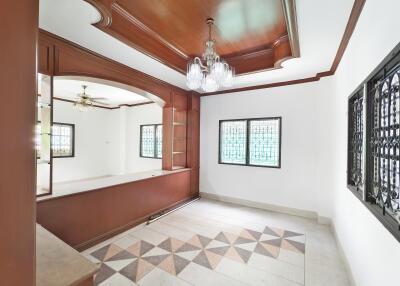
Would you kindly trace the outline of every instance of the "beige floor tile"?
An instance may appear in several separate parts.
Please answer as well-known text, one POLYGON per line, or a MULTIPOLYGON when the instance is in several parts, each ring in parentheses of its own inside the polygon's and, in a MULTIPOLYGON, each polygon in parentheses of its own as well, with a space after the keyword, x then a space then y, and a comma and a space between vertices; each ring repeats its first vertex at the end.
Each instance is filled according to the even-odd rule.
POLYGON ((271 274, 259 269, 253 268, 245 264, 240 263, 233 261, 229 259, 223 258, 218 266, 215 270, 220 273, 224 274, 237 280, 241 281, 250 285, 259 286, 298 286, 301 285, 278 276, 271 274))
POLYGON ((280 248, 278 259, 284 262, 303 268, 305 267, 305 255, 291 251, 280 248))
MULTIPOLYGON (((336 242, 328 226, 318 224, 315 220, 225 203, 209 200, 201 199, 147 226, 142 224, 85 251, 84 255, 93 261, 98 262, 88 254, 112 242, 122 249, 128 247, 130 243, 140 239, 152 244, 157 245, 171 237, 183 241, 189 241, 196 233, 214 239, 221 231, 237 236, 243 228, 263 232, 266 226, 306 234, 302 236, 296 236, 288 239, 306 244, 306 250, 305 255, 281 248, 278 259, 253 253, 247 264, 226 258, 213 261, 216 267, 214 271, 193 262, 184 268, 176 277, 158 268, 154 268, 151 272, 138 281, 140 285, 186 285, 217 286, 254 285, 279 286, 296 286, 300 285, 315 286, 350 286, 348 276, 342 260, 337 248, 336 242)), ((116 285, 120 286, 135 285, 128 279, 119 274, 105 281, 102 285, 116 285)), ((192 250, 176 254, 188 260, 192 260, 199 255, 200 250, 192 250)), ((243 243, 237 246, 246 250, 253 251, 254 243, 243 243)), ((208 244, 206 248, 219 247, 226 244, 216 241, 208 244)), ((261 238, 267 240, 274 238, 265 234, 261 238)), ((155 248, 152 253, 157 254, 163 252, 155 248)), ((119 261, 110 266, 118 267, 119 261)))
POLYGON ((248 264, 249 266, 266 271, 267 272, 275 275, 280 276, 288 280, 304 285, 304 268, 280 261, 280 260, 265 256, 257 254, 253 254, 250 258, 248 264))
POLYGON ((156 268, 139 281, 139 285, 142 286, 189 286, 193 285, 160 269, 156 268))
POLYGON ((188 231, 163 222, 163 220, 160 220, 150 224, 148 227, 157 232, 159 232, 165 235, 176 238, 182 240, 188 240, 196 234, 193 232, 188 231))
POLYGON ((139 241, 139 239, 132 236, 128 234, 113 242, 113 244, 117 245, 118 246, 123 249, 125 249, 127 248, 138 241, 139 241))
POLYGON ((143 227, 136 229, 135 229, 131 232, 128 234, 134 237, 145 241, 154 245, 158 245, 159 244, 165 240, 168 239, 168 236, 161 233, 153 230, 147 226, 143 226, 143 227))
POLYGON ((105 262, 106 265, 113 269, 117 271, 119 271, 123 268, 127 266, 127 265, 131 263, 136 259, 122 259, 124 260, 109 261, 105 262))
POLYGON ((194 263, 191 263, 177 276, 194 285, 203 286, 239 286, 250 285, 252 284, 243 283, 237 280, 233 279, 229 277, 201 266, 194 263))
POLYGON ((196 233, 207 237, 214 238, 221 230, 211 225, 206 226, 208 225, 201 224, 196 222, 191 219, 184 216, 179 216, 175 215, 169 219, 167 216, 164 222, 174 226, 176 227, 187 231, 196 233))
POLYGON ((122 237, 122 234, 119 234, 96 245, 90 248, 83 251, 82 253, 85 254, 89 254, 101 248, 114 242, 118 240, 122 237))
POLYGON ((118 273, 116 273, 108 279, 98 285, 101 286, 134 286, 138 284, 136 284, 127 278, 122 275, 118 273))

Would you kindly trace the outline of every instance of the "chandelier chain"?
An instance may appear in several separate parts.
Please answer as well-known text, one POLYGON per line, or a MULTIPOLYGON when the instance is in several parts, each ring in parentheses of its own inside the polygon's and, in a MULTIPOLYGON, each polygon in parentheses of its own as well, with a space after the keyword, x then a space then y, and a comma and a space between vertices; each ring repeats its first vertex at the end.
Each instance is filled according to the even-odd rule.
POLYGON ((212 28, 214 24, 214 20, 212 18, 208 18, 206 22, 209 28, 209 33, 207 41, 205 43, 205 49, 202 57, 204 64, 198 56, 188 63, 187 76, 187 84, 190 89, 195 90, 200 88, 206 92, 212 92, 218 90, 220 86, 227 87, 232 85, 234 77, 234 68, 220 58, 215 49, 215 40, 212 39, 212 28))

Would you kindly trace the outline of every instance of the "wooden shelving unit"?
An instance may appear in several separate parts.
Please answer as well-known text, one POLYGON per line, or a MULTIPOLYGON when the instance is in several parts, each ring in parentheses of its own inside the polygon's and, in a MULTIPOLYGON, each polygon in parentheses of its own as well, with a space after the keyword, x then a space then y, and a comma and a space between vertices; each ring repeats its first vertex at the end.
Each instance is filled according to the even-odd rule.
POLYGON ((187 110, 179 110, 175 108, 173 110, 173 144, 172 148, 173 152, 173 163, 172 165, 174 170, 177 169, 186 167, 186 142, 187 142, 186 138, 187 128, 187 110))
POLYGON ((178 109, 173 107, 164 108, 163 115, 164 134, 163 141, 163 170, 174 170, 187 167, 186 159, 187 137, 187 109, 178 109))
POLYGON ((40 133, 36 135, 40 138, 38 143, 40 155, 36 161, 36 174, 37 196, 47 195, 52 193, 52 165, 51 142, 51 129, 53 118, 53 95, 52 97, 53 89, 53 80, 52 76, 42 74, 38 74, 37 106, 36 121, 40 126, 40 133))

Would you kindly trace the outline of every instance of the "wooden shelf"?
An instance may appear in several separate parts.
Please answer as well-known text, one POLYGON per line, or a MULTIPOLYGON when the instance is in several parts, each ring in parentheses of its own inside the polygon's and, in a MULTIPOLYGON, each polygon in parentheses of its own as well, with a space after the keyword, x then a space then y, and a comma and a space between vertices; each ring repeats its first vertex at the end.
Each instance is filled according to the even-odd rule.
POLYGON ((187 167, 183 166, 173 166, 172 169, 173 170, 183 169, 187 167))
POLYGON ((187 124, 183 122, 173 122, 173 125, 176 126, 184 126, 187 124))
POLYGON ((45 108, 51 108, 51 104, 47 103, 45 103, 37 102, 38 107, 45 108))

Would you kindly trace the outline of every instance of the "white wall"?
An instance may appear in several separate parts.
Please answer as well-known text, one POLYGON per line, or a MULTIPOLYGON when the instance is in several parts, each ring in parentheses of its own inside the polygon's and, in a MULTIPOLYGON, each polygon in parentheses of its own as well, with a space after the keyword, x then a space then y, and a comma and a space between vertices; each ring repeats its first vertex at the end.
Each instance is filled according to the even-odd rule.
POLYGON ((140 171, 144 169, 149 170, 162 169, 162 159, 154 159, 144 158, 139 156, 140 144, 140 137, 136 135, 140 133, 140 125, 149 124, 162 124, 162 108, 158 105, 154 103, 154 104, 143 105, 134 107, 128 109, 126 121, 127 122, 126 129, 126 169, 128 173, 140 171))
POLYGON ((161 160, 139 158, 139 145, 135 145, 139 140, 140 137, 139 128, 140 119, 135 118, 135 114, 143 117, 143 124, 156 122, 161 124, 162 110, 157 104, 152 104, 135 107, 129 107, 112 110, 97 108, 93 108, 86 112, 80 112, 73 108, 71 103, 55 100, 54 103, 54 122, 69 123, 75 124, 75 156, 71 158, 54 158, 53 165, 53 183, 91 178, 109 175, 113 175, 157 169, 161 169, 161 160))
POLYGON ((398 25, 400 1, 390 0, 371 0, 367 1, 343 58, 335 75, 313 83, 206 97, 201 98, 201 156, 200 191, 209 193, 315 211, 321 215, 331 217, 339 240, 351 269, 352 274, 357 286, 399 285, 400 244, 346 187, 347 141, 347 98, 355 89, 396 45, 400 40, 398 25), (262 117, 265 116, 282 116, 282 169, 274 169, 222 165, 218 165, 218 120, 233 118, 262 117))
POLYGON ((398 32, 399 22, 400 1, 380 0, 371 0, 366 3, 356 28, 339 67, 333 79, 335 88, 333 107, 333 132, 334 144, 336 148, 332 149, 332 163, 334 163, 334 211, 333 220, 339 240, 342 245, 353 274, 356 284, 360 286, 399 285, 400 244, 346 187, 347 113, 347 98, 355 89, 373 70, 400 40, 400 33, 398 32))
POLYGON ((110 133, 111 130, 109 122, 112 118, 112 112, 106 109, 94 108, 86 112, 80 112, 74 108, 71 103, 56 100, 54 101, 53 120, 55 122, 75 124, 75 156, 70 158, 53 158, 53 182, 60 182, 108 175, 114 172, 111 167, 112 158, 110 157, 111 147, 116 143, 110 133))
POLYGON ((323 216, 331 216, 331 209, 328 203, 332 195, 330 188, 321 188, 323 173, 325 165, 322 146, 325 138, 320 136, 324 131, 320 113, 327 113, 326 107, 321 103, 325 100, 330 98, 323 87, 329 84, 326 80, 323 85, 319 82, 260 90, 242 92, 205 97, 201 97, 201 101, 200 186, 200 191, 208 193, 298 209, 316 212, 323 216), (281 169, 228 165, 218 164, 218 136, 219 120, 228 119, 282 116, 282 138, 281 169))

